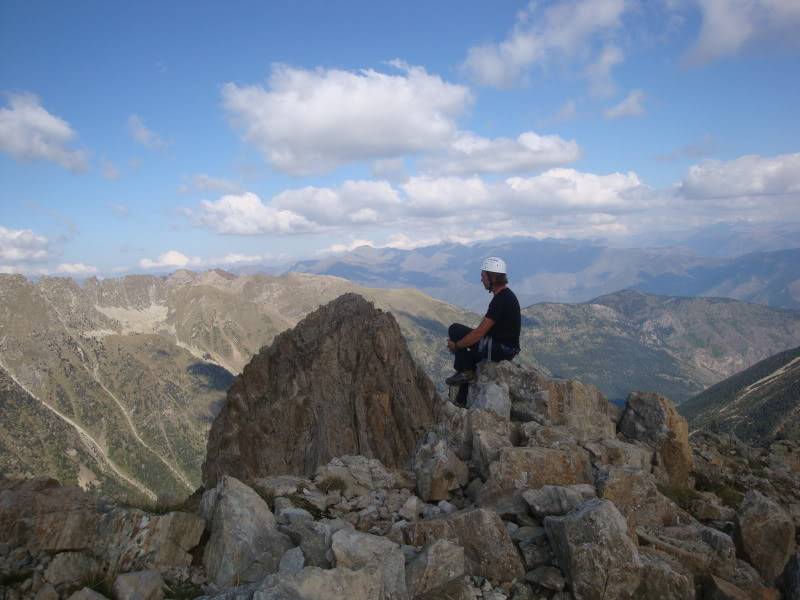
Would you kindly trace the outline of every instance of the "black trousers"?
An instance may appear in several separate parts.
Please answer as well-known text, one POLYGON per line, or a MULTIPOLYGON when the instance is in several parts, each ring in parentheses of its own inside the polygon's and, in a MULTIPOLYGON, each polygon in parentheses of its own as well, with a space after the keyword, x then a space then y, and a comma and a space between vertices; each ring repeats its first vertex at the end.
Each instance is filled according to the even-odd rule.
MULTIPOLYGON (((457 372, 474 371, 477 364, 483 359, 478 350, 478 342, 467 348, 457 349, 454 354, 454 368, 457 372)), ((454 342, 458 342, 473 330, 472 329, 460 323, 453 323, 448 330, 448 338, 454 342)))
MULTIPOLYGON (((470 371, 474 371, 478 363, 482 360, 487 357, 485 353, 479 351, 479 342, 469 347, 456 350, 454 354, 454 370, 459 372, 470 371)), ((464 338, 472 329, 465 325, 458 323, 453 323, 448 330, 448 336, 450 340, 457 342, 464 338)), ((516 354, 510 354, 504 351, 500 344, 493 344, 491 351, 491 360, 497 362, 504 360, 512 360, 516 354)))

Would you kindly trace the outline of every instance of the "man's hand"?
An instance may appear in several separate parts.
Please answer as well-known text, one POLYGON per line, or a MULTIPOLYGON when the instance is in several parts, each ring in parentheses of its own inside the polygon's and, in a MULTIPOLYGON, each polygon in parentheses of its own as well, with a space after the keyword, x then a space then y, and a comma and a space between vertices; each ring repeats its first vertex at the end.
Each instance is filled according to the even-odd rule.
POLYGON ((485 317, 477 328, 472 330, 460 340, 462 347, 468 348, 479 342, 481 338, 487 334, 494 324, 494 321, 485 317))

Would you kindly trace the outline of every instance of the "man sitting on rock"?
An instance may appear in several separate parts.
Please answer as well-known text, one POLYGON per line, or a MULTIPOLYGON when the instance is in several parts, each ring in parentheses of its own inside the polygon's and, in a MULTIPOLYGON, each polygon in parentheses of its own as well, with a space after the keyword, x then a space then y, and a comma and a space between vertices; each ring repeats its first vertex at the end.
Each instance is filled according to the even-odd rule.
POLYGON ((520 352, 519 339, 521 324, 520 306, 516 296, 507 286, 508 282, 506 264, 501 258, 489 257, 483 261, 481 268, 481 280, 484 286, 493 296, 485 316, 477 328, 473 329, 459 323, 452 324, 448 331, 448 349, 455 354, 454 365, 456 373, 447 379, 446 383, 451 386, 464 386, 459 392, 459 399, 463 404, 466 397, 466 385, 475 380, 475 366, 481 361, 487 358, 493 361, 511 360, 520 352))

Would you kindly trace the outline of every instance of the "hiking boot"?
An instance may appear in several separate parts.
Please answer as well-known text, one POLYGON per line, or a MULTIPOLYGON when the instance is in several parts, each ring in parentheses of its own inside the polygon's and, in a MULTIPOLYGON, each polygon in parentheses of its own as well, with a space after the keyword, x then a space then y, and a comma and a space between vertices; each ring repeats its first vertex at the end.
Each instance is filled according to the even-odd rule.
POLYGON ((475 375, 474 371, 466 371, 464 372, 458 372, 451 376, 446 379, 445 382, 448 386, 458 386, 471 383, 475 381, 475 375))

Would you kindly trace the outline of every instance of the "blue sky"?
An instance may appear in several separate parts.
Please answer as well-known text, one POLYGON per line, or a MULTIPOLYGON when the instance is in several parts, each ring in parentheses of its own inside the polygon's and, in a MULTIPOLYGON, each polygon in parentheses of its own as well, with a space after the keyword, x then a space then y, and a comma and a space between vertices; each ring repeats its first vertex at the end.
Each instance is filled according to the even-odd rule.
POLYGON ((800 44, 794 34, 800 24, 800 4, 795 0, 569 0, 525 3, 507 2, 232 2, 2 2, 0 15, 0 271, 42 274, 102 275, 291 261, 365 244, 406 248, 445 240, 466 242, 509 234, 604 239, 618 243, 725 222, 783 223, 800 220, 800 44))

